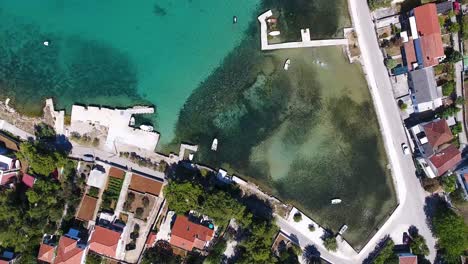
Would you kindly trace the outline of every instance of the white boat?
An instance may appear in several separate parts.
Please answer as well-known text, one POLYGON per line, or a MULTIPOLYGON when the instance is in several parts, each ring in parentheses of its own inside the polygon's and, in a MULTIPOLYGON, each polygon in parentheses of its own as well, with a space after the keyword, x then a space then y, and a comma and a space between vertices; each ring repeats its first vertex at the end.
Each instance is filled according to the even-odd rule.
POLYGON ((189 160, 192 161, 194 157, 194 154, 192 153, 190 153, 188 157, 189 160))
POLYGON ((343 201, 340 199, 332 199, 331 202, 331 204, 339 204, 343 201))
POLYGON ((237 16, 233 16, 233 24, 236 24, 237 22, 237 16))
POLYGON ((289 68, 291 61, 289 58, 285 61, 284 66, 284 70, 286 70, 286 72, 289 68))
POLYGON ((217 138, 214 138, 212 143, 211 148, 212 151, 216 151, 217 150, 218 142, 217 138))
POLYGON ((43 45, 45 46, 49 46, 50 42, 46 40, 47 41, 43 41, 43 45))
POLYGON ((134 126, 135 124, 135 118, 132 116, 130 119, 130 126, 134 126))
POLYGON ((338 234, 342 235, 347 231, 348 227, 347 225, 343 225, 340 229, 338 233, 338 234))
POLYGON ((280 31, 276 30, 272 31, 268 33, 270 36, 276 36, 280 35, 280 31))
POLYGON ((140 126, 139 128, 144 131, 151 132, 155 129, 151 126, 149 125, 140 125, 140 126))

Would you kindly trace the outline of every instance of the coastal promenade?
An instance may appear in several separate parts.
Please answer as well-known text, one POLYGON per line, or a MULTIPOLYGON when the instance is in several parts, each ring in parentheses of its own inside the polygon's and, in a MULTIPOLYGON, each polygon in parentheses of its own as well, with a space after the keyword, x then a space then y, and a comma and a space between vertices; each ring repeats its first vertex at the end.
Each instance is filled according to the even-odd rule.
POLYGON ((433 236, 427 223, 424 208, 427 195, 416 176, 414 164, 411 156, 402 154, 401 143, 409 143, 404 131, 397 106, 392 98, 392 89, 390 80, 383 62, 383 57, 379 47, 369 9, 366 1, 356 0, 349 0, 349 8, 362 54, 361 61, 373 100, 390 165, 399 206, 362 249, 359 253, 350 250, 346 243, 338 239, 338 252, 330 252, 326 250, 320 238, 311 234, 309 230, 289 219, 277 218, 277 223, 284 232, 294 237, 302 248, 313 244, 320 253, 320 257, 332 263, 362 263, 383 239, 388 235, 394 240, 396 244, 402 243, 403 235, 412 226, 416 227, 421 235, 425 238, 430 251, 429 260, 433 262, 436 255, 435 245, 437 241, 433 236))
POLYGON ((258 17, 261 27, 261 50, 273 50, 284 49, 299 48, 314 47, 331 46, 348 45, 348 39, 337 39, 315 40, 311 40, 309 27, 301 30, 301 34, 302 42, 290 42, 274 44, 268 44, 268 29, 266 20, 274 14, 269 10, 258 17))

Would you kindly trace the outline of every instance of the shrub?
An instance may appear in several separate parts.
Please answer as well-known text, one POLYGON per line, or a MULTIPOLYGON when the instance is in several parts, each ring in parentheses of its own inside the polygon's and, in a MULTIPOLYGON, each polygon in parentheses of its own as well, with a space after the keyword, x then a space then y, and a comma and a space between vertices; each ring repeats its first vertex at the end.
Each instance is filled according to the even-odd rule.
POLYGON ((456 135, 462 132, 462 126, 461 122, 458 122, 451 128, 452 134, 456 135))
POLYGON ((337 245, 336 237, 329 235, 323 239, 324 245, 327 250, 334 252, 336 251, 338 246, 337 245))
POLYGON ((309 224, 308 228, 310 232, 311 232, 315 231, 315 227, 314 224, 309 224))
POLYGON ((138 218, 141 218, 143 214, 144 210, 143 208, 139 207, 138 207, 135 212, 135 216, 138 218))
POLYGON ((460 25, 457 23, 452 23, 449 27, 449 29, 448 27, 449 32, 454 33, 456 33, 460 31, 460 25))
POLYGON ((298 213, 295 214, 293 218, 295 222, 300 222, 302 219, 302 214, 298 212, 298 213))
POLYGON ((386 65, 389 70, 390 70, 396 67, 398 63, 397 62, 396 60, 392 59, 386 59, 385 62, 386 65))
POLYGON ((93 197, 96 198, 98 197, 99 193, 99 189, 95 187, 91 186, 88 192, 88 195, 93 197))
POLYGON ((145 208, 148 207, 148 206, 150 202, 148 197, 144 196, 142 199, 142 203, 145 208))
POLYGON ((443 188, 446 193, 450 193, 454 191, 455 191, 456 187, 456 175, 454 174, 450 174, 452 175, 443 176, 442 179, 442 184, 443 188))
POLYGON ((434 178, 423 178, 422 181, 423 188, 427 191, 431 193, 432 193, 440 189, 441 186, 438 180, 434 178))
POLYGON ((455 88, 455 82, 453 81, 449 81, 444 84, 443 84, 442 88, 442 92, 444 96, 449 96, 454 92, 455 88))

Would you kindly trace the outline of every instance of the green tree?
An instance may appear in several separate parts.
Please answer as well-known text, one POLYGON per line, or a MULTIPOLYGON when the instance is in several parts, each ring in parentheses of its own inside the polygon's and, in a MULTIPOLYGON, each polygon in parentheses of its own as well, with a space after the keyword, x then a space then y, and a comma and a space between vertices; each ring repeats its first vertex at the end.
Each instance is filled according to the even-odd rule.
POLYGON ((440 248, 445 259, 449 262, 458 262, 460 256, 468 247, 468 226, 464 222, 463 218, 459 216, 454 212, 450 209, 446 207, 438 208, 433 219, 433 225, 435 233, 438 239, 438 244, 440 248))
POLYGON ((155 247, 147 249, 144 254, 142 259, 141 264, 177 264, 181 263, 181 259, 180 257, 173 254, 172 249, 168 243, 166 242, 162 242, 158 241, 155 247))
POLYGON ((209 253, 205 261, 205 263, 216 264, 221 263, 222 259, 224 255, 223 254, 226 249, 227 245, 227 241, 223 239, 220 239, 214 246, 210 252, 209 253))
POLYGON ((460 31, 460 24, 456 23, 452 23, 449 27, 449 29, 448 27, 449 32, 454 33, 456 33, 460 31))
POLYGON ((412 240, 410 246, 411 252, 416 255, 426 256, 429 255, 429 249, 426 243, 426 240, 421 235, 417 234, 412 238, 412 240))
POLYGON ((444 96, 449 96, 454 92, 455 88, 455 82, 453 81, 449 81, 442 85, 442 92, 444 96))
POLYGON ((57 168, 64 166, 66 162, 66 154, 59 152, 55 150, 46 148, 46 147, 39 143, 33 142, 24 142, 20 144, 20 150, 16 154, 18 158, 22 161, 26 161, 29 166, 29 168, 33 173, 45 176, 49 175, 57 168))
POLYGON ((323 238, 323 243, 326 249, 330 251, 334 252, 336 251, 338 247, 336 239, 336 237, 331 235, 329 235, 323 238))
POLYGON ((454 174, 450 174, 452 175, 443 176, 441 180, 442 180, 442 184, 443 188, 446 193, 450 193, 454 191, 455 191, 456 187, 456 175, 454 174))
POLYGON ((446 61, 450 63, 454 63, 459 61, 464 58, 463 57, 460 52, 457 51, 452 48, 445 49, 446 61))
POLYGON ((464 97, 458 96, 455 101, 456 105, 463 106, 465 103, 465 99, 463 98, 464 97))
POLYGON ((298 212, 295 214, 294 214, 293 218, 295 222, 300 222, 302 219, 302 214, 298 212))
POLYGON ((191 210, 199 211, 201 207, 199 203, 200 198, 203 198, 203 193, 202 188, 198 185, 188 182, 178 183, 172 180, 165 189, 165 196, 171 210, 173 210, 178 214, 184 214, 191 210))
POLYGON ((379 253, 374 260, 373 264, 398 264, 399 262, 398 257, 393 250, 394 246, 395 246, 394 243, 390 238, 385 245, 380 251, 379 253))
POLYGON ((314 230, 316 229, 314 224, 309 224, 308 228, 310 232, 316 231, 314 230))
POLYGON ((274 238, 278 231, 277 227, 270 223, 264 222, 253 222, 249 229, 249 234, 247 238, 240 243, 241 251, 242 252, 238 263, 246 264, 255 263, 276 263, 276 259, 273 255, 271 250, 271 246, 273 242, 274 238))

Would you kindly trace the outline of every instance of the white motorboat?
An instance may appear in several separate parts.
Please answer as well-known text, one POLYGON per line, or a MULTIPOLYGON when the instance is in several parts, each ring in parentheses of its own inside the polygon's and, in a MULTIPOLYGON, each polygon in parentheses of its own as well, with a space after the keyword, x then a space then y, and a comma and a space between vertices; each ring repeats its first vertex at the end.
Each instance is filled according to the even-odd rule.
POLYGON ((288 57, 288 60, 287 58, 284 64, 284 70, 286 70, 286 72, 289 68, 291 61, 288 57))
POLYGON ((269 35, 275 37, 273 36, 277 36, 280 35, 280 31, 276 30, 272 31, 268 33, 269 35))
POLYGON ((139 128, 144 131, 151 132, 155 129, 151 126, 149 125, 140 125, 140 126, 139 128))
POLYGON ((212 143, 211 148, 212 151, 216 151, 218 146, 218 142, 217 138, 214 138, 212 143))
POLYGON ((233 24, 236 24, 237 22, 237 16, 233 16, 233 24))
POLYGON ((135 118, 132 116, 130 119, 130 126, 134 126, 135 124, 135 118))
POLYGON ((339 204, 343 201, 340 199, 332 199, 331 202, 331 204, 339 204))
POLYGON ((50 44, 51 43, 47 40, 45 41, 43 41, 43 45, 45 46, 49 46, 50 44))

